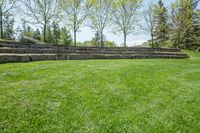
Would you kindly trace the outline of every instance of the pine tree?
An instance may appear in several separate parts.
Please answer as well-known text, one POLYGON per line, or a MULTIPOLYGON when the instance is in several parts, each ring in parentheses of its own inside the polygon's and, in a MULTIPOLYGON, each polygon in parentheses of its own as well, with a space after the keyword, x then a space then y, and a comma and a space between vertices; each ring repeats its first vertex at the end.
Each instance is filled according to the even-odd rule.
POLYGON ((37 28, 33 35, 33 38, 39 41, 43 40, 41 38, 41 33, 38 28, 37 28))
POLYGON ((92 38, 92 45, 98 47, 100 47, 100 35, 98 31, 97 33, 96 31, 95 36, 96 37, 92 38))
POLYGON ((197 47, 198 43, 199 43, 200 25, 199 16, 196 9, 198 2, 197 0, 179 0, 175 3, 174 4, 173 11, 172 20, 174 27, 172 27, 173 29, 173 36, 172 40, 174 40, 174 46, 181 48, 193 49, 193 47, 197 47))
POLYGON ((195 49, 195 50, 200 47, 200 10, 197 9, 197 8, 199 1, 200 0, 191 0, 192 12, 193 24, 192 22, 191 34, 192 42, 190 43, 190 47, 191 49, 195 49))
POLYGON ((54 38, 52 39, 54 39, 53 44, 54 42, 57 46, 58 44, 60 39, 61 33, 60 28, 58 23, 54 21, 53 24, 53 34, 54 38))
POLYGON ((63 45, 67 45, 68 46, 72 44, 72 37, 70 33, 67 29, 68 28, 65 27, 61 28, 61 32, 60 43, 63 45))
POLYGON ((25 36, 26 37, 33 38, 33 36, 34 32, 32 28, 28 25, 27 24, 25 20, 22 20, 22 28, 21 33, 22 31, 21 36, 24 37, 25 36))
POLYGON ((46 43, 53 44, 54 43, 53 34, 50 26, 47 27, 46 38, 46 43))
POLYGON ((14 29, 14 19, 11 14, 8 14, 4 16, 4 25, 3 29, 4 27, 4 32, 3 37, 4 39, 13 40, 14 38, 14 32, 15 34, 14 29))
POLYGON ((155 9, 154 13, 155 25, 154 35, 155 34, 156 47, 161 47, 166 46, 166 43, 169 38, 168 36, 169 30, 168 19, 168 15, 166 7, 164 7, 164 5, 162 1, 163 0, 159 0, 158 5, 156 5, 154 11, 155 9))

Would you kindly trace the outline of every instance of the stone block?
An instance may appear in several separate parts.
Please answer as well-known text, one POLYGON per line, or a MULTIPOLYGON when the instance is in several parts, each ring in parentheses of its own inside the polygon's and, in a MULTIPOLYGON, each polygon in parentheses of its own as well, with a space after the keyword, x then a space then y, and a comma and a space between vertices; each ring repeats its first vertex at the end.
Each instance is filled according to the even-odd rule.
POLYGON ((91 54, 85 54, 84 57, 85 60, 95 59, 95 56, 91 54))
POLYGON ((7 55, 6 58, 6 62, 20 62, 20 57, 17 55, 7 55))
POLYGON ((53 49, 41 49, 40 51, 43 55, 44 53, 49 54, 56 53, 56 51, 55 53, 53 49))
POLYGON ((56 56, 54 55, 46 55, 48 61, 49 60, 55 60, 56 58, 56 56))
POLYGON ((103 54, 120 54, 120 51, 103 51, 103 54))
POLYGON ((32 48, 28 48, 30 49, 26 49, 25 48, 24 53, 29 54, 40 54, 41 53, 40 49, 32 48))
POLYGON ((122 55, 121 54, 120 59, 133 59, 133 56, 131 55, 122 55))
POLYGON ((107 54, 106 59, 120 59, 120 55, 108 55, 107 54))
POLYGON ((16 54, 24 54, 24 49, 20 48, 13 48, 12 50, 11 48, 11 53, 16 54))
POLYGON ((11 48, 0 48, 0 53, 10 53, 11 52, 11 48))
POLYGON ((29 62, 30 61, 30 57, 27 55, 25 56, 20 56, 19 58, 20 62, 29 62))
POLYGON ((70 60, 70 55, 63 55, 65 56, 65 60, 70 60))
POLYGON ((39 56, 37 55, 30 55, 30 60, 33 61, 38 61, 39 60, 39 56))
POLYGON ((121 54, 132 54, 134 52, 132 51, 121 51, 121 54))
POLYGON ((0 55, 0 63, 6 63, 6 56, 2 55, 0 55))
POLYGON ((106 55, 104 54, 100 54, 98 55, 94 55, 94 59, 107 59, 106 55))
POLYGON ((33 44, 37 44, 38 42, 38 41, 32 38, 24 36, 24 37, 21 38, 20 42, 22 43, 33 44))
POLYGON ((65 55, 55 55, 57 61, 58 60, 65 60, 65 55))
POLYGON ((70 55, 70 60, 84 60, 84 55, 70 55))

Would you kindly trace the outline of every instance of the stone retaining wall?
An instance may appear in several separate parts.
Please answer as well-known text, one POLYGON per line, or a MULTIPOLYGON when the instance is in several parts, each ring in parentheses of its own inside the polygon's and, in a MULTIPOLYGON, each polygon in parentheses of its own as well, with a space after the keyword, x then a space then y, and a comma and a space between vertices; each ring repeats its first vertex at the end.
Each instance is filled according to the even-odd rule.
POLYGON ((5 42, 1 43, 0 41, 0 63, 15 62, 27 62, 31 61, 52 60, 78 60, 99 59, 156 59, 160 58, 165 59, 180 59, 187 58, 189 57, 185 54, 181 54, 180 49, 162 48, 146 48, 130 47, 126 48, 120 47, 105 47, 101 48, 97 47, 72 47, 51 45, 47 45, 35 44, 37 45, 29 44, 22 44, 14 42, 8 42, 10 43, 5 42))

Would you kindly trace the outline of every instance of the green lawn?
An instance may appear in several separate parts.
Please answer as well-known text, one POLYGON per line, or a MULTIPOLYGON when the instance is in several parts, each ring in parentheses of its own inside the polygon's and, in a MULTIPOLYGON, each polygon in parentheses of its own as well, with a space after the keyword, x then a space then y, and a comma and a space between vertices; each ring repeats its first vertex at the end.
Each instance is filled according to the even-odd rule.
POLYGON ((189 59, 177 60, 164 60, 160 59, 152 60, 101 60, 79 61, 50 61, 13 64, 0 64, 0 132, 76 132, 80 133, 95 132, 103 133, 112 132, 187 132, 200 132, 200 54, 196 54, 189 52, 193 57, 189 59))

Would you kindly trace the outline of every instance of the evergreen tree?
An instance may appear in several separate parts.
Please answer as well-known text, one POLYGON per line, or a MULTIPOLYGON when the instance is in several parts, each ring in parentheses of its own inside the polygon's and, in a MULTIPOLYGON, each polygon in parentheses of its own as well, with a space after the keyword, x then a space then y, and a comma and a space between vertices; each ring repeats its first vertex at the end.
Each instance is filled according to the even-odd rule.
MULTIPOLYGON (((10 29, 12 26, 11 27, 7 25, 9 24, 5 21, 8 21, 3 19, 8 19, 7 16, 8 18, 8 14, 10 14, 15 6, 15 3, 18 1, 14 0, 1 0, 0 3, 0 38, 3 39, 4 39, 4 36, 7 36, 7 39, 11 38, 10 35, 13 36, 10 34, 14 34, 12 32, 14 31, 10 29), (4 31, 5 27, 9 28, 5 30, 7 30, 8 31, 4 31), (4 33, 7 33, 7 35, 4 35, 4 33)), ((11 21, 10 25, 12 23, 12 19, 11 21)), ((13 22, 14 24, 14 21, 13 22)))
POLYGON ((4 16, 4 22, 3 20, 4 24, 4 28, 3 26, 4 32, 3 37, 4 39, 13 40, 14 38, 14 32, 15 34, 14 29, 14 19, 11 14, 8 14, 4 16))
POLYGON ((198 49, 196 48, 200 47, 200 10, 197 9, 197 6, 199 2, 199 0, 191 0, 192 12, 192 17, 193 19, 191 31, 190 33, 191 33, 192 42, 191 42, 189 47, 192 49, 198 49))
POLYGON ((22 31, 21 36, 24 37, 25 36, 26 37, 33 38, 33 36, 34 32, 32 28, 28 25, 27 24, 25 20, 22 20, 22 28, 21 33, 22 31))
POLYGON ((172 39, 174 43, 174 46, 180 48, 191 48, 198 44, 200 30, 199 25, 198 16, 200 16, 196 14, 197 1, 195 0, 179 0, 173 4, 172 13, 172 25, 173 25, 172 29, 173 29, 172 39))
POLYGON ((100 40, 101 38, 99 32, 97 32, 96 31, 95 36, 96 37, 92 38, 92 45, 98 47, 100 47, 100 40))
POLYGON ((54 39, 53 36, 54 38, 51 27, 49 26, 47 27, 46 38, 46 43, 53 44, 54 43, 54 39))
POLYGON ((41 33, 38 28, 37 28, 33 35, 33 38, 39 41, 43 40, 41 38, 41 33))
POLYGON ((68 28, 65 27, 61 28, 61 35, 60 40, 60 44, 67 45, 68 46, 72 44, 72 37, 70 33, 67 29, 68 28))
POLYGON ((27 31, 23 34, 28 37, 33 38, 33 36, 34 32, 30 26, 27 26, 27 31))
POLYGON ((54 42, 57 46, 58 44, 60 39, 61 33, 60 28, 58 23, 54 21, 53 24, 53 38, 54 36, 53 40, 54 38, 53 44, 54 42))
POLYGON ((155 34, 156 47, 161 47, 166 46, 166 43, 169 38, 168 34, 169 32, 168 17, 168 15, 166 7, 164 7, 164 5, 162 1, 163 0, 159 0, 158 5, 155 6, 154 11, 155 9, 154 13, 155 25, 154 36, 155 34))

